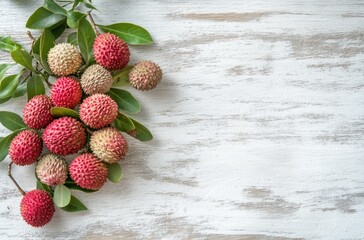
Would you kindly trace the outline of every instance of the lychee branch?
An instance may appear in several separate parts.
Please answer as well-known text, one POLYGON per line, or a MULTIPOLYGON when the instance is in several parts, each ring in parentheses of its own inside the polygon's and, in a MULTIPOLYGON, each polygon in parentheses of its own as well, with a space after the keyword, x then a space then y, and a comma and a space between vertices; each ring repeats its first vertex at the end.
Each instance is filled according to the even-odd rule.
POLYGON ((13 182, 16 186, 20 193, 21 193, 24 197, 26 193, 25 192, 19 185, 13 177, 11 173, 11 167, 13 163, 14 162, 10 162, 8 166, 8 175, 9 177, 13 182))
POLYGON ((97 36, 98 35, 101 33, 97 30, 96 24, 91 14, 91 10, 90 12, 89 10, 88 15, 91 22, 91 24, 97 36))

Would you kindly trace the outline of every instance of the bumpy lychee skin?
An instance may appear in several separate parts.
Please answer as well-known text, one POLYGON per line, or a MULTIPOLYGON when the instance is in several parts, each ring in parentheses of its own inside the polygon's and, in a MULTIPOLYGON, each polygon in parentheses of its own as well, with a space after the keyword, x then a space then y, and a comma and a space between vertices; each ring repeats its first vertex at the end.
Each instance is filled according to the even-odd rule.
POLYGON ((128 63, 130 59, 130 51, 127 44, 122 40, 113 34, 109 33, 103 33, 98 36, 95 40, 93 47, 94 56, 97 63, 109 70, 116 70, 124 68, 128 63))
POLYGON ((112 127, 108 127, 94 132, 92 136, 90 141, 90 145, 91 149, 95 155, 97 157, 101 160, 108 163, 116 163, 124 158, 128 150, 128 145, 125 139, 121 133, 116 129, 112 127))
POLYGON ((70 176, 74 180, 76 184, 83 188, 93 190, 97 190, 101 188, 107 180, 108 170, 104 163, 97 159, 93 154, 87 153, 79 156, 73 160, 69 167, 70 176))
POLYGON ((42 140, 35 131, 31 130, 25 130, 16 135, 16 136, 12 141, 9 148, 9 155, 11 160, 17 165, 23 166, 28 165, 35 163, 37 159, 40 155, 42 151, 42 140))
POLYGON ((55 212, 55 208, 52 199, 46 191, 40 190, 33 190, 25 194, 21 202, 20 207, 21 214, 25 222, 34 227, 41 227, 45 225, 50 222, 55 212))
POLYGON ((54 83, 50 92, 53 105, 57 107, 74 108, 80 103, 82 96, 82 91, 80 83, 75 78, 69 77, 61 77, 54 83))
POLYGON ((113 83, 113 78, 110 72, 103 67, 97 64, 95 64, 86 69, 81 78, 81 84, 82 88, 86 94, 90 95, 93 94, 101 93, 105 93, 109 91, 113 83))
POLYGON ((116 102, 108 96, 104 94, 96 94, 86 98, 80 106, 80 117, 83 122, 87 125, 91 127, 96 129, 101 128, 112 123, 116 118, 118 114, 118 106, 116 102))
POLYGON ((65 155, 74 154, 81 150, 86 143, 86 134, 85 130, 80 122, 73 118, 67 117, 63 117, 53 121, 52 123, 48 125, 43 134, 43 140, 46 147, 53 153, 60 155, 65 155))
POLYGON ((25 105, 25 106, 23 110, 23 120, 25 124, 29 127, 34 129, 38 129, 45 128, 54 119, 50 111, 52 107, 52 103, 51 99, 47 96, 43 95, 38 95, 34 97, 25 105))
POLYGON ((36 167, 36 172, 38 177, 41 182, 50 186, 60 185, 64 184, 67 178, 68 170, 68 166, 66 161, 60 157, 56 155, 52 154, 45 154, 39 158, 36 167))
POLYGON ((159 84, 162 78, 163 74, 162 69, 156 64, 150 61, 143 61, 136 64, 129 74, 129 80, 131 85, 135 88, 139 90, 145 91, 153 89, 159 84))
POLYGON ((48 64, 53 73, 58 76, 65 76, 73 74, 77 72, 81 66, 83 62, 81 54, 79 50, 73 45, 69 43, 62 43, 58 44, 49 51, 48 56, 48 64))

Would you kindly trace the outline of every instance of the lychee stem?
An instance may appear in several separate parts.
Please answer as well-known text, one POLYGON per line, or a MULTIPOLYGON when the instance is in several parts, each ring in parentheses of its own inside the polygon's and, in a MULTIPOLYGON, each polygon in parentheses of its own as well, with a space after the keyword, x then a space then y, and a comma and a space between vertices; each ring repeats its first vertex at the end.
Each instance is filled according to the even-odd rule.
POLYGON ((13 182, 16 186, 20 193, 24 196, 26 194, 25 192, 19 185, 13 177, 11 173, 11 167, 13 163, 14 162, 10 162, 8 166, 8 175, 13 182))
POLYGON ((91 10, 90 12, 89 10, 88 15, 91 22, 91 24, 93 28, 96 35, 100 35, 100 33, 97 29, 96 24, 91 14, 91 10))

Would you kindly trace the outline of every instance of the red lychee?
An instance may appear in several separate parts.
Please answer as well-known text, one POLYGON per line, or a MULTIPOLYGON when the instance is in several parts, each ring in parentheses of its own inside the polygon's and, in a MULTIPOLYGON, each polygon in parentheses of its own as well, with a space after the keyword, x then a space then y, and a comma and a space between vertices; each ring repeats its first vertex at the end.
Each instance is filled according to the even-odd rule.
POLYGON ((43 95, 38 95, 34 97, 25 105, 23 112, 24 117, 23 118, 25 124, 29 127, 34 129, 38 129, 45 128, 51 121, 52 123, 53 117, 50 111, 52 107, 52 103, 51 99, 47 96, 43 95))
POLYGON ((113 34, 108 33, 101 34, 95 39, 93 47, 94 55, 96 62, 107 69, 112 70, 116 70, 124 68, 128 63, 130 59, 130 51, 126 42, 125 42, 118 37, 113 34))
POLYGON ((82 91, 81 86, 79 81, 72 77, 61 77, 54 83, 50 92, 53 105, 57 107, 63 107, 72 109, 76 107, 80 102, 82 97, 82 91))
POLYGON ((70 176, 74 180, 76 184, 83 188, 93 190, 97 190, 101 188, 106 181, 108 173, 108 170, 104 163, 97 159, 93 154, 87 153, 79 156, 73 160, 69 167, 70 176))
POLYGON ((45 225, 50 222, 54 214, 55 210, 54 205, 52 199, 48 193, 42 190, 33 190, 25 194, 21 202, 20 208, 21 214, 25 222, 34 227, 41 227, 45 225))
POLYGON ((35 131, 31 130, 25 130, 16 135, 16 136, 12 141, 9 148, 9 154, 10 158, 15 164, 20 166, 29 165, 35 163, 37 159, 40 155, 42 151, 42 140, 35 131))

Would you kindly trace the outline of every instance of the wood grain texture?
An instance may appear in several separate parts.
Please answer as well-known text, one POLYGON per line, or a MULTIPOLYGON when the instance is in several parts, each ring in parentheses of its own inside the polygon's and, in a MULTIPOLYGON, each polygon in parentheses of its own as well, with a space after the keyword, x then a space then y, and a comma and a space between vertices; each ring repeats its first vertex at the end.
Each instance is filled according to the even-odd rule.
MULTIPOLYGON (((130 152, 123 163, 124 179, 121 184, 109 184, 99 192, 91 195, 75 192, 89 207, 89 212, 74 214, 57 211, 53 221, 43 229, 32 229, 22 222, 19 212, 20 197, 6 175, 6 161, 0 164, 0 239, 263 239, 267 240, 304 239, 364 239, 364 97, 364 2, 359 0, 324 1, 240 1, 136 0, 94 0, 100 11, 95 18, 98 23, 132 22, 150 29, 156 43, 153 47, 132 47, 133 62, 144 59, 154 60, 163 67, 165 74, 162 84, 154 91, 143 93, 131 90, 142 103, 143 109, 137 119, 144 123, 153 131, 155 139, 145 145, 129 138, 130 152)), ((13 35, 17 41, 29 45, 24 24, 28 15, 39 5, 41 1, 1 0, 0 5, 0 35, 13 35)), ((22 179, 19 183, 27 190, 34 188, 33 167, 16 168, 14 174, 22 179)), ((19 99, 0 108, 20 112, 25 100, 19 99)), ((2 62, 10 62, 8 55, 1 53, 2 62)), ((8 132, 1 127, 1 137, 8 132)))

